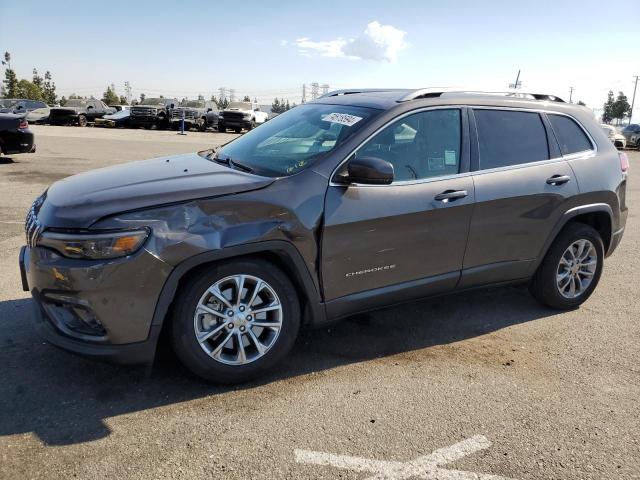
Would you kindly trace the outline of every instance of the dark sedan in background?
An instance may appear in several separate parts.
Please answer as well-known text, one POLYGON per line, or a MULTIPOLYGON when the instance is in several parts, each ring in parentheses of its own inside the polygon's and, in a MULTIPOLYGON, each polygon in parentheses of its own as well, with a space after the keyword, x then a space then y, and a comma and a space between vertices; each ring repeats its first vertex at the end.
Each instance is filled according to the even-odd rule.
POLYGON ((59 107, 51 108, 49 122, 52 125, 68 125, 75 124, 82 127, 86 126, 90 122, 96 121, 94 119, 100 118, 107 114, 112 114, 116 112, 115 108, 108 107, 105 103, 100 100, 91 99, 87 100, 79 99, 70 99, 65 103, 64 107, 59 107))
POLYGON ((13 154, 35 152, 35 147, 34 134, 30 130, 25 114, 20 114, 0 113, 0 153, 7 155, 13 154))

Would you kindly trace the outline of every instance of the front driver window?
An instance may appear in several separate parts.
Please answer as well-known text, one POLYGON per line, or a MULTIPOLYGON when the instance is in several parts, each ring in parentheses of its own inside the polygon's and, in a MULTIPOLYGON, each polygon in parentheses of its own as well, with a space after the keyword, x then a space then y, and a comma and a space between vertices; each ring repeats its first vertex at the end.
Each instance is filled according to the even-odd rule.
POLYGON ((357 157, 371 156, 383 159, 391 163, 394 167, 394 181, 416 180, 459 173, 460 165, 461 137, 461 114, 459 109, 439 109, 426 111, 407 116, 393 123, 377 134, 360 148, 357 153, 357 157))

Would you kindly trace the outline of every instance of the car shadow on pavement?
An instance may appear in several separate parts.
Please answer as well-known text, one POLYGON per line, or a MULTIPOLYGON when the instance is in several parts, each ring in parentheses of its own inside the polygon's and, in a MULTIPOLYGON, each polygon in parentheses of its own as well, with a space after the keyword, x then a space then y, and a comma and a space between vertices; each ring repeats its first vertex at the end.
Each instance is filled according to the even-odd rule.
POLYGON ((291 356, 274 372, 256 382, 234 387, 208 384, 196 378, 184 369, 169 350, 162 348, 153 367, 122 367, 91 361, 59 350, 38 339, 31 325, 31 299, 0 301, 0 437, 32 432, 46 445, 64 445, 86 442, 106 437, 111 433, 105 419, 115 416, 219 394, 234 390, 251 389, 276 381, 327 370, 344 365, 408 352, 421 351, 438 345, 449 344, 485 334, 514 325, 542 318, 556 313, 537 304, 523 288, 511 287, 499 289, 480 290, 407 304, 352 318, 323 329, 303 331, 291 356))

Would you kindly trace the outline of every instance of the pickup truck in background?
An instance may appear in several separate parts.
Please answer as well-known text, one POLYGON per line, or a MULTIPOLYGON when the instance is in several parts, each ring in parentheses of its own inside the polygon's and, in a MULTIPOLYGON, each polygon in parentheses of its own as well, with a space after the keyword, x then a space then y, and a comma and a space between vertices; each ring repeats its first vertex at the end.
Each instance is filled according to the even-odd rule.
POLYGON ((172 110, 179 105, 179 101, 174 98, 146 98, 139 104, 131 107, 130 112, 129 125, 132 127, 138 127, 151 128, 155 126, 160 129, 164 129, 168 128, 172 110))
POLYGON ((225 109, 219 113, 218 126, 218 131, 225 132, 227 128, 233 129, 237 134, 244 128, 250 130, 267 121, 268 117, 268 113, 260 111, 260 107, 257 103, 251 102, 233 102, 225 109))
POLYGON ((202 100, 188 100, 182 102, 181 105, 172 110, 170 116, 170 125, 172 129, 176 130, 180 129, 180 123, 183 117, 185 123, 184 128, 187 130, 194 128, 204 132, 208 127, 216 127, 218 122, 217 106, 214 102, 202 100))
POLYGON ((55 107, 50 109, 49 122, 52 125, 67 125, 76 124, 84 128, 90 122, 96 121, 94 120, 105 115, 115 113, 115 109, 108 106, 100 100, 90 99, 86 100, 82 99, 69 99, 63 107, 55 107))

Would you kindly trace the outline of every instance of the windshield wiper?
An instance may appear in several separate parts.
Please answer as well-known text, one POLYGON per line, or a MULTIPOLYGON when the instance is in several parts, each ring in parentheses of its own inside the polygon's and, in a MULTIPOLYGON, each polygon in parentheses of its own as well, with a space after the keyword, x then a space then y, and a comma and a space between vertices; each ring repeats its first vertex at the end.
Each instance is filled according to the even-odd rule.
POLYGON ((241 163, 234 161, 229 157, 228 156, 226 160, 231 167, 248 173, 252 173, 253 169, 241 163))

